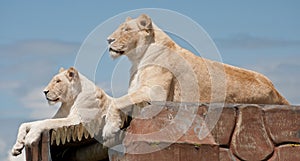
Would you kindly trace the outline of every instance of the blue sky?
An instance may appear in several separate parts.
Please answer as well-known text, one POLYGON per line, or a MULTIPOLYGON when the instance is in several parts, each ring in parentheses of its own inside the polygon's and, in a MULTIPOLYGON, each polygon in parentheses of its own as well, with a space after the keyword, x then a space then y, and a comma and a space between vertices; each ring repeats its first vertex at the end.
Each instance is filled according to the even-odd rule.
MULTIPOLYGON (((0 133, 0 160, 14 160, 7 157, 7 152, 11 147, 16 136, 17 127, 21 122, 49 117, 54 113, 57 108, 48 106, 42 94, 42 89, 61 66, 67 67, 74 65, 76 55, 81 45, 91 31, 106 20, 118 14, 135 9, 146 8, 163 8, 178 12, 189 17, 202 26, 215 42, 225 63, 254 70, 264 74, 270 78, 282 94, 293 104, 300 104, 298 93, 300 89, 300 31, 299 10, 300 2, 295 0, 279 1, 268 0, 264 1, 255 0, 249 1, 177 1, 143 1, 139 0, 127 1, 116 0, 106 1, 47 1, 22 1, 0 1, 0 74, 0 125, 2 129, 0 133)), ((95 78, 96 84, 111 93, 110 82, 111 74, 118 61, 112 61, 106 53, 95 78)), ((107 37, 103 37, 104 42, 107 37)), ((114 87, 118 85, 119 81, 114 87)))

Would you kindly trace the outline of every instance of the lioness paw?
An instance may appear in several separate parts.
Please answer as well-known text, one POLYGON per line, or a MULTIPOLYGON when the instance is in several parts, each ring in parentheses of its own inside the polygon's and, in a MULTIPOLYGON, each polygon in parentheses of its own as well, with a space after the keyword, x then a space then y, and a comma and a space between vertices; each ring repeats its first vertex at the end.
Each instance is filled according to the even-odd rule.
POLYGON ((122 122, 119 110, 116 107, 114 103, 112 103, 109 108, 105 119, 105 125, 103 129, 102 136, 104 140, 106 140, 115 136, 115 132, 116 134, 120 129, 122 122))
POLYGON ((118 124, 114 123, 107 122, 104 127, 103 129, 102 136, 104 140, 107 140, 114 137, 116 133, 120 130, 120 128, 118 124))
POLYGON ((41 132, 37 131, 33 131, 35 130, 31 131, 30 131, 26 137, 25 140, 25 145, 28 146, 34 145, 38 143, 40 139, 41 135, 41 132))
POLYGON ((17 142, 13 147, 12 152, 11 150, 11 154, 14 156, 17 156, 21 154, 22 152, 23 147, 24 149, 24 144, 17 142))

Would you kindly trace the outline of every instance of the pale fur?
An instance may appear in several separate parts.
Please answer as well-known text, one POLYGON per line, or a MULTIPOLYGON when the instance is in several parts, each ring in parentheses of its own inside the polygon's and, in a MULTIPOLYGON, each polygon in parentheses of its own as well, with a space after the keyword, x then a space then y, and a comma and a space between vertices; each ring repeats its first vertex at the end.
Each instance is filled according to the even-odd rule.
MULTIPOLYGON (((20 154, 25 145, 29 146, 38 142, 42 133, 51 129, 55 129, 60 127, 74 125, 81 123, 87 123, 97 117, 98 123, 100 125, 102 124, 101 121, 105 114, 110 103, 111 99, 103 90, 97 87, 94 83, 89 80, 72 67, 67 70, 61 69, 59 73, 53 77, 53 78, 45 89, 44 91, 49 104, 54 104, 61 101, 61 106, 58 111, 52 119, 48 119, 39 121, 24 123, 20 126, 16 142, 12 150, 12 154, 16 156, 20 154)), ((96 129, 89 129, 92 130, 98 130, 96 129)))
POLYGON ((132 63, 130 83, 128 94, 119 98, 115 98, 109 109, 109 114, 106 118, 106 124, 103 130, 103 137, 108 138, 113 137, 114 133, 119 130, 122 121, 119 116, 118 112, 126 107, 151 101, 199 102, 208 103, 214 102, 235 103, 268 104, 289 104, 287 100, 276 90, 270 80, 261 74, 256 72, 213 61, 199 57, 175 43, 171 38, 154 24, 149 16, 142 15, 135 19, 128 18, 123 24, 108 37, 111 57, 116 58, 122 55, 126 55, 132 63), (197 86, 193 86, 198 90, 192 94, 186 91, 195 91, 193 87, 189 89, 180 88, 185 86, 189 88, 187 84, 196 82, 197 86), (212 81, 214 81, 214 88, 212 88, 212 81), (182 93, 185 89, 185 94, 182 93))

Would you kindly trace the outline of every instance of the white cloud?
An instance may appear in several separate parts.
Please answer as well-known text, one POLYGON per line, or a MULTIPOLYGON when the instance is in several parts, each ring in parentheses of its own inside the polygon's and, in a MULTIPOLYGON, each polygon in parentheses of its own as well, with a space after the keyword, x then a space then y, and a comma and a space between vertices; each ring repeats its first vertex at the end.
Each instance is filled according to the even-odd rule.
POLYGON ((9 153, 6 159, 6 161, 25 161, 26 158, 25 157, 24 151, 25 152, 24 150, 23 153, 18 156, 16 156, 16 157, 11 155, 9 151, 8 153, 9 153))
POLYGON ((1 138, 0 139, 0 153, 3 154, 4 153, 6 148, 6 144, 4 140, 1 138))
POLYGON ((79 46, 75 44, 49 40, 37 41, 26 41, 13 44, 9 45, 0 45, 0 53, 1 57, 0 64, 0 72, 6 77, 0 78, 4 80, 2 82, 0 79, 0 88, 19 87, 23 88, 28 86, 32 87, 44 81, 55 72, 62 66, 66 64, 73 65, 73 61, 79 46), (8 84, 8 82, 12 82, 8 84))
MULTIPOLYGON (((5 154, 7 154, 6 158, 2 158, 5 161, 24 161, 25 159, 24 150, 22 154, 16 157, 12 156, 10 150, 7 152, 7 148, 9 148, 6 143, 5 140, 4 141, 1 137, 0 140, 0 154, 4 154, 3 157, 5 157, 5 154)), ((1 160, 1 157, 0 159, 1 160)))
POLYGON ((300 41, 298 40, 288 40, 271 38, 263 37, 259 37, 244 33, 240 33, 240 34, 233 35, 227 38, 215 39, 218 46, 226 48, 243 49, 248 49, 246 50, 253 49, 261 49, 270 48, 287 47, 291 47, 295 46, 296 47, 300 46, 300 41))
POLYGON ((282 95, 286 97, 291 104, 298 105, 300 104, 300 100, 298 96, 298 94, 300 90, 300 63, 298 62, 299 58, 279 59, 274 58, 270 58, 270 60, 261 62, 258 62, 257 64, 250 66, 248 66, 248 68, 259 72, 262 73, 271 79, 271 80, 282 95))
MULTIPOLYGON (((0 86, 1 94, 5 95, 4 99, 0 99, 3 102, 5 98, 9 98, 13 102, 5 102, 0 105, 4 109, 5 106, 14 106, 15 110, 27 108, 31 111, 30 119, 35 118, 33 119, 47 118, 52 116, 57 109, 54 107, 49 107, 47 102, 43 96, 41 87, 46 85, 51 78, 58 70, 62 66, 68 67, 74 64, 73 60, 74 60, 80 45, 79 43, 74 43, 52 40, 29 40, 8 44, 0 44, 0 54, 1 58, 0 63, 0 72, 3 77, 0 78, 0 86)), ((24 112, 23 117, 28 117, 24 112)))
POLYGON ((20 87, 20 82, 16 81, 0 81, 0 90, 9 90, 16 89, 16 88, 20 87))
POLYGON ((53 106, 49 106, 45 97, 43 94, 43 88, 41 87, 39 88, 35 88, 27 93, 22 99, 21 97, 21 101, 25 107, 30 109, 31 111, 30 119, 41 119, 50 118, 55 114, 58 109, 58 105, 53 106))
POLYGON ((54 55, 71 54, 75 52, 79 49, 79 43, 73 43, 60 41, 52 40, 28 40, 26 41, 21 41, 13 44, 5 45, 0 45, 0 52, 2 55, 9 56, 14 56, 19 55, 17 56, 32 55, 38 55, 42 56, 49 55, 54 55))

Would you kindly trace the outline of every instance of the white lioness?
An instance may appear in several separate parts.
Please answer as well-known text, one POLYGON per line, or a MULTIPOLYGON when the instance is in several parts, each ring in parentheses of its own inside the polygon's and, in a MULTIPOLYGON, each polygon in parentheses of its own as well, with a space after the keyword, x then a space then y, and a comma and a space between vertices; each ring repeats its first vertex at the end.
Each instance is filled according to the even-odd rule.
POLYGON ((144 14, 135 19, 127 18, 125 22, 115 31, 108 37, 110 55, 114 58, 116 58, 122 55, 126 55, 132 63, 130 83, 127 95, 114 99, 113 104, 110 106, 103 131, 103 137, 106 138, 112 137, 114 133, 118 131, 122 123, 122 119, 120 119, 119 111, 130 105, 139 104, 143 102, 154 101, 205 102, 203 103, 217 102, 236 103, 271 104, 289 104, 287 100, 276 90, 270 80, 261 74, 256 72, 205 59, 197 56, 177 44, 165 33, 154 24, 149 16, 144 14))
MULTIPOLYGON (((26 123, 22 124, 19 129, 16 143, 12 150, 12 154, 16 156, 20 154, 25 145, 31 145, 38 142, 42 133, 49 130, 65 126, 75 125, 87 121, 88 123, 89 119, 93 119, 97 116, 98 124, 103 127, 101 121, 104 116, 111 101, 111 98, 101 89, 97 87, 94 83, 78 72, 75 68, 72 67, 67 70, 61 69, 57 75, 55 75, 48 85, 44 90, 46 98, 50 104, 61 102, 61 106, 58 111, 52 119, 48 119, 44 120, 26 123)), ((93 130, 98 130, 96 129, 90 129, 93 130)))

